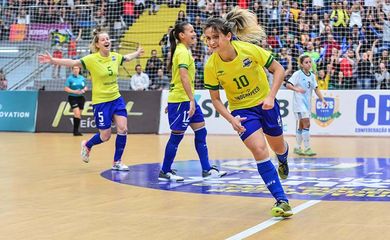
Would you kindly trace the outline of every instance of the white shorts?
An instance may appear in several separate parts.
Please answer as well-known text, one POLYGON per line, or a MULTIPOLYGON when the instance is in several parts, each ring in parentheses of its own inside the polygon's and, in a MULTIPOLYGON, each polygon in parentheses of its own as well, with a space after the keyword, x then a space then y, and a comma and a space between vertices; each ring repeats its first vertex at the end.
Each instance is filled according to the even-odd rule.
POLYGON ((304 119, 305 118, 309 118, 310 120, 311 116, 311 112, 294 112, 295 118, 298 120, 304 119))

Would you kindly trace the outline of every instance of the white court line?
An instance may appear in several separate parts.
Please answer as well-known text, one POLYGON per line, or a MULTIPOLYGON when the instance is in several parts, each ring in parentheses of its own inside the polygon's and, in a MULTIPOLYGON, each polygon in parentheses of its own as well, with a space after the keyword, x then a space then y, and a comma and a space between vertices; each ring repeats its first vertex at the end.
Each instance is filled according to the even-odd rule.
MULTIPOLYGON (((283 218, 275 218, 275 217, 268 220, 257 225, 237 234, 226 239, 227 240, 241 240, 252 235, 261 231, 283 220, 283 218)), ((312 200, 304 203, 294 208, 293 209, 293 213, 295 214, 318 203, 322 201, 320 200, 312 200)))

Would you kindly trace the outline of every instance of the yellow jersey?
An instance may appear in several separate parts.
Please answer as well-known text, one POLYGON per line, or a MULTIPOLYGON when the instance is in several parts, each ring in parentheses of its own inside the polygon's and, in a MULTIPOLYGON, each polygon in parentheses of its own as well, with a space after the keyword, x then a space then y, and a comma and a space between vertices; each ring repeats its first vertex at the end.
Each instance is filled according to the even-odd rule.
POLYGON ((329 83, 330 77, 329 73, 328 75, 327 73, 324 79, 320 79, 320 78, 317 74, 317 81, 318 89, 323 90, 328 90, 329 83))
POLYGON ((170 84, 170 88, 168 98, 168 102, 173 103, 189 101, 189 98, 186 93, 183 87, 180 75, 180 68, 184 68, 187 69, 192 91, 193 94, 194 92, 195 68, 195 64, 190 50, 183 44, 179 43, 176 47, 173 57, 172 64, 172 79, 170 84))
POLYGON ((241 41, 233 41, 231 42, 237 54, 235 59, 229 62, 224 62, 216 52, 212 54, 206 63, 204 76, 205 88, 212 90, 218 90, 221 85, 225 91, 228 101, 230 110, 244 109, 256 106, 266 98, 270 90, 269 83, 264 68, 268 68, 274 59, 270 52, 253 44, 241 41))
POLYGON ((114 52, 110 52, 109 56, 105 57, 101 56, 99 52, 90 54, 80 59, 82 66, 90 72, 92 84, 92 103, 95 104, 112 101, 120 97, 119 88, 117 80, 118 70, 120 65, 122 65, 124 58, 122 55, 114 52))

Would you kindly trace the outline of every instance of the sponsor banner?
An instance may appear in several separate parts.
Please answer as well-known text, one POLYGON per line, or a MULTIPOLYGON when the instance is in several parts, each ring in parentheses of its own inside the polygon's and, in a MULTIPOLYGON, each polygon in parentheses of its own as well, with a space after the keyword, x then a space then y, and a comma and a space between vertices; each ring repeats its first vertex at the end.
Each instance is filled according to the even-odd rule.
POLYGON ((46 41, 50 39, 50 33, 55 30, 66 33, 67 31, 65 30, 70 29, 70 25, 68 24, 29 24, 28 35, 28 40, 46 41))
POLYGON ((38 93, 33 91, 0 91, 0 131, 20 131, 33 132, 35 131, 36 113, 36 107, 38 93))
POLYGON ((17 42, 22 41, 25 39, 27 31, 27 28, 25 24, 12 24, 10 28, 9 41, 13 42, 17 42))
MULTIPOLYGON (((384 90, 335 91, 321 91, 329 105, 324 107, 315 94, 312 100, 311 123, 310 131, 312 135, 327 135, 350 136, 390 136, 390 91, 384 90)), ((216 112, 211 102, 209 94, 207 90, 200 90, 195 92, 195 97, 202 110, 205 115, 207 129, 210 134, 235 134, 230 124, 216 112)), ((293 111, 293 92, 288 90, 279 90, 277 97, 279 101, 284 131, 288 135, 295 135, 296 127, 296 120, 293 111)), ((162 110, 160 116, 160 126, 159 133, 170 133, 167 116, 162 110)), ((162 95, 162 103, 166 105, 168 95, 168 91, 164 91, 162 95)), ((227 103, 224 91, 220 91, 221 95, 221 99, 227 106, 227 103)))
MULTIPOLYGON (((144 92, 132 91, 120 92, 125 101, 128 114, 128 133, 157 133, 158 131, 160 106, 161 92, 157 91, 148 91, 144 92)), ((39 95, 38 101, 37 132, 73 132, 73 112, 67 100, 68 96, 66 92, 42 91, 39 95)), ((80 132, 97 132, 93 114, 93 109, 91 99, 91 92, 87 92, 85 95, 86 101, 82 115, 80 126, 80 132)), ((115 131, 115 126, 113 125, 112 130, 115 131)))

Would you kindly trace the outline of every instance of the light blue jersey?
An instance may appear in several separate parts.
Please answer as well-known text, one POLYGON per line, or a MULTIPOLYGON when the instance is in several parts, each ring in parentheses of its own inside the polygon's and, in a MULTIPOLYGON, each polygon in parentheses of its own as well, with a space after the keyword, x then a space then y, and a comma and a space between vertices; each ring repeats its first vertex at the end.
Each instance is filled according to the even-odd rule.
MULTIPOLYGON (((81 75, 78 75, 77 77, 72 74, 72 75, 69 76, 66 81, 65 86, 68 87, 73 90, 82 90, 86 86, 86 82, 85 78, 81 75)), ((80 96, 82 95, 71 93, 68 94, 71 96, 80 96)))
POLYGON ((301 70, 297 70, 291 77, 288 81, 290 83, 297 87, 301 88, 305 90, 305 93, 299 93, 294 91, 293 96, 293 110, 295 113, 299 112, 303 113, 310 112, 311 110, 311 105, 312 93, 317 87, 317 83, 314 74, 310 72, 310 73, 311 74, 307 75, 301 70))

